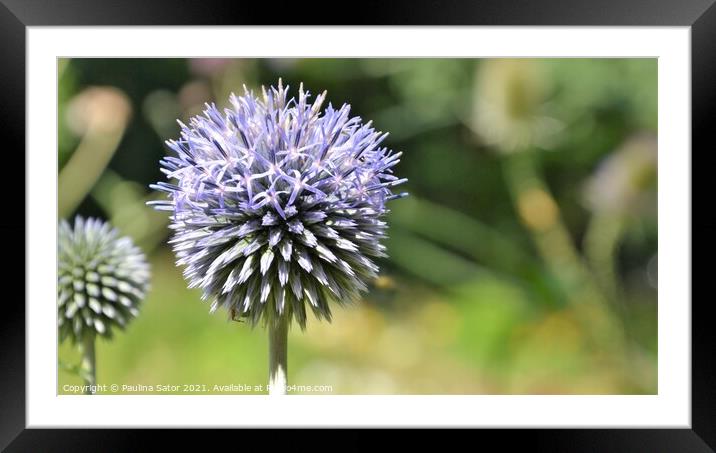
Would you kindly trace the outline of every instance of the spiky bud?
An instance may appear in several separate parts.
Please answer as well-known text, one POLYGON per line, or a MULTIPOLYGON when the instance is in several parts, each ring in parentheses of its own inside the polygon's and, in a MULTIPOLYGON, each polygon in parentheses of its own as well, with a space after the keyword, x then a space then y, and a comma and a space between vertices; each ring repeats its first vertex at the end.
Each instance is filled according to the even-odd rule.
POLYGON ((385 247, 379 242, 385 237, 386 225, 382 218, 386 212, 385 202, 406 194, 392 194, 391 188, 405 181, 393 175, 392 170, 402 153, 393 153, 380 145, 387 135, 377 131, 357 117, 349 117, 350 106, 345 104, 337 111, 330 105, 321 113, 325 92, 309 103, 309 93, 300 88, 297 99, 288 97, 280 81, 277 88, 264 89, 261 100, 244 87, 244 96, 230 96, 231 107, 222 113, 213 105, 207 105, 203 116, 194 116, 187 126, 182 124, 181 138, 166 143, 177 154, 161 160, 162 170, 174 183, 161 182, 151 187, 169 194, 168 200, 150 202, 157 209, 170 211, 173 237, 170 241, 190 286, 203 289, 203 299, 213 299, 212 311, 220 307, 226 307, 234 318, 247 319, 253 326, 260 321, 271 322, 285 315, 305 328, 307 307, 320 319, 331 317, 330 299, 340 304, 355 300, 379 270, 372 258, 385 256, 385 247))
POLYGON ((61 341, 69 337, 73 343, 80 342, 84 336, 96 334, 107 337, 111 336, 113 327, 124 328, 129 321, 139 313, 139 307, 149 286, 149 267, 141 250, 133 244, 129 237, 120 237, 116 229, 101 220, 76 216, 73 227, 65 220, 60 221, 58 239, 58 322, 61 341))

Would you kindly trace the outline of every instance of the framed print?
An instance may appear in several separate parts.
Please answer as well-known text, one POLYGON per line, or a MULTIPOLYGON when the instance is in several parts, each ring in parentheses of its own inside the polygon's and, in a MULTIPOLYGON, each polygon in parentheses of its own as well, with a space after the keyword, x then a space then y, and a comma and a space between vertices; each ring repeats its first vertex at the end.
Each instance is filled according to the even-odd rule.
MULTIPOLYGON (((17 191, 7 190, 8 210, 1 227, 11 246, 25 238, 24 294, 9 297, 4 322, 2 445, 10 451, 66 451, 102 442, 120 451, 143 446, 137 428, 173 428, 165 434, 181 442, 191 434, 176 428, 483 428, 480 435, 562 450, 712 451, 716 443, 716 402, 706 298, 693 297, 693 274, 708 268, 692 266, 691 244, 696 236, 701 254, 712 250, 710 210, 694 220, 693 199, 709 199, 710 189, 693 184, 693 149, 705 148, 714 105, 716 7, 704 0, 679 5, 590 3, 568 9, 550 0, 515 8, 495 3, 376 5, 326 27, 293 5, 271 17, 255 5, 117 5, 5 1, 0 9, 3 39, 2 94, 9 176, 22 175, 25 200, 24 216, 11 211, 17 191), (520 436, 508 440, 492 428, 519 429, 520 436)), ((22 267, 7 259, 7 288, 15 288, 22 267)))

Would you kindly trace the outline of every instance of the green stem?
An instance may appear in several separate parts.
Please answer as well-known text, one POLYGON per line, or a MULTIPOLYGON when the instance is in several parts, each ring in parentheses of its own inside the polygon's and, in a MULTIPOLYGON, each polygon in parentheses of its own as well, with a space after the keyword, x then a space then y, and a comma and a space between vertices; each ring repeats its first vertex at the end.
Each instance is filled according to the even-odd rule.
POLYGON ((584 245, 585 253, 599 282, 617 306, 620 302, 620 289, 615 266, 620 239, 624 228, 622 219, 615 215, 595 214, 590 223, 585 234, 584 245))
POLYGON ((287 392, 287 343, 288 325, 287 316, 284 315, 279 317, 275 322, 269 323, 269 395, 285 395, 287 392))
POLYGON ((505 162, 506 181, 516 208, 540 255, 561 285, 567 295, 569 302, 574 308, 597 345, 601 348, 605 345, 612 345, 618 348, 624 348, 627 344, 622 324, 617 321, 608 300, 587 267, 562 219, 559 207, 539 171, 533 154, 526 150, 508 157, 505 162))
POLYGON ((80 368, 85 381, 86 389, 84 394, 93 394, 95 393, 94 389, 96 385, 96 365, 95 342, 95 335, 85 335, 80 346, 82 357, 80 368))

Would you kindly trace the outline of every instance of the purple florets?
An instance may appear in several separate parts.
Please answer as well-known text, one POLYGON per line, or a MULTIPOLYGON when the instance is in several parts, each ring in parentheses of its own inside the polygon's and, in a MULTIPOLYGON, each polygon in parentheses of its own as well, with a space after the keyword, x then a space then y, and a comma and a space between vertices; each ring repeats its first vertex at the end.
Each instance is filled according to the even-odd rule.
POLYGON ((387 135, 373 129, 370 122, 362 124, 360 117, 349 117, 350 105, 344 104, 338 111, 330 105, 321 113, 325 92, 309 103, 309 93, 300 88, 298 98, 287 99, 287 90, 279 80, 278 88, 264 89, 261 100, 245 88, 243 96, 230 96, 231 107, 221 112, 213 105, 208 104, 203 116, 192 117, 188 125, 182 124, 181 139, 166 142, 177 155, 162 159, 162 170, 173 183, 161 182, 150 187, 169 193, 169 200, 150 202, 157 209, 171 211, 171 227, 176 232, 170 241, 190 287, 202 287, 204 299, 214 298, 212 311, 223 305, 236 318, 245 318, 254 325, 261 320, 272 322, 282 315, 292 318, 305 328, 307 306, 320 318, 330 319, 329 299, 341 303, 355 300, 366 287, 366 281, 377 276, 378 268, 371 258, 385 256, 385 247, 379 242, 385 237, 386 223, 381 219, 386 212, 386 201, 406 195, 392 193, 391 188, 405 181, 391 174, 402 153, 392 153, 380 145, 387 135))

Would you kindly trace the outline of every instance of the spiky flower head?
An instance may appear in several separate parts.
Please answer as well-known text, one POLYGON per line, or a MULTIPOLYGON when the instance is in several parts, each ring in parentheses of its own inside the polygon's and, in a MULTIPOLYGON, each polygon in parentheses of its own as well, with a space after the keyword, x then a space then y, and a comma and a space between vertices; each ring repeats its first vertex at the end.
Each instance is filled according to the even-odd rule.
POLYGON ((162 170, 174 183, 161 182, 151 187, 169 193, 168 200, 150 202, 155 208, 172 212, 170 228, 175 231, 171 243, 190 287, 201 287, 204 299, 213 299, 212 311, 224 306, 234 319, 245 319, 253 325, 260 321, 273 322, 284 316, 305 328, 307 310, 311 310, 318 319, 331 317, 330 299, 340 304, 357 299, 369 280, 377 276, 378 268, 373 258, 385 256, 385 248, 380 242, 385 236, 386 201, 405 195, 392 193, 390 188, 405 181, 394 176, 392 170, 403 153, 394 153, 379 145, 387 136, 349 114, 350 106, 346 104, 336 110, 330 105, 321 111, 326 92, 309 102, 310 94, 299 87, 298 98, 288 98, 288 92, 279 79, 278 88, 264 89, 260 99, 244 87, 244 96, 230 96, 231 107, 221 112, 213 105, 207 105, 203 115, 192 117, 188 126, 181 123, 181 138, 166 142, 176 155, 162 159, 162 170))
POLYGON ((138 309, 149 286, 149 267, 141 250, 133 244, 129 237, 120 237, 118 232, 109 224, 97 219, 76 216, 73 227, 65 220, 60 221, 58 239, 58 322, 61 341, 69 337, 74 342, 80 342, 84 336, 96 334, 110 338, 114 327, 124 328, 129 321, 139 313, 138 309))

